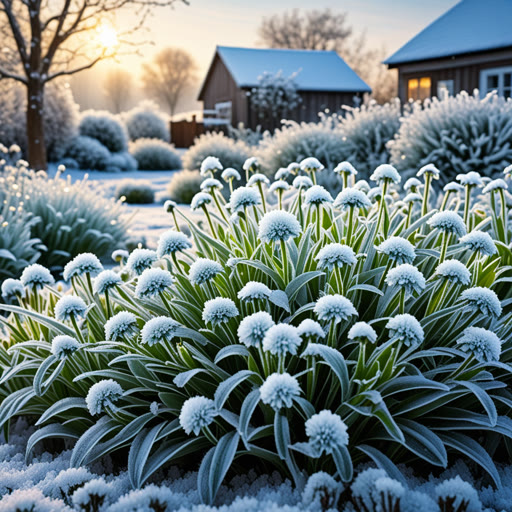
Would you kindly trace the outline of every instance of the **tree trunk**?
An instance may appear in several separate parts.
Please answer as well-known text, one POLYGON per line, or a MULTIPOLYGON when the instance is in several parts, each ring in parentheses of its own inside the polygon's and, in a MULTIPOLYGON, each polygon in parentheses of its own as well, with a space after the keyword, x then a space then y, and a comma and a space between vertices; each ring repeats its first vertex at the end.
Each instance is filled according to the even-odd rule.
POLYGON ((28 160, 31 167, 35 170, 47 170, 47 164, 46 151, 44 137, 43 111, 44 101, 44 84, 41 83, 40 79, 30 80, 27 87, 27 109, 26 114, 27 128, 28 160))

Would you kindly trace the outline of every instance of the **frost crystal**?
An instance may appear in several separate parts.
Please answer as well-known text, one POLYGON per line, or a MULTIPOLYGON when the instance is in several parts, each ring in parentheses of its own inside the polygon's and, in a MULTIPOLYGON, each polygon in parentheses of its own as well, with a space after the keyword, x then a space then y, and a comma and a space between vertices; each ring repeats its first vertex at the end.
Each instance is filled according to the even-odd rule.
POLYGON ((460 215, 454 212, 450 211, 443 211, 435 214, 426 222, 434 229, 438 229, 446 233, 454 234, 459 237, 465 236, 466 232, 466 228, 463 220, 460 215))
POLYGON ((167 271, 160 268, 151 268, 146 270, 139 276, 135 291, 135 295, 139 298, 150 298, 162 293, 172 286, 174 280, 171 274, 167 271))
POLYGON ((266 213, 263 217, 259 224, 259 231, 258 235, 259 239, 266 243, 282 241, 286 241, 290 238, 294 238, 300 235, 301 231, 301 226, 295 216, 291 213, 279 210, 275 210, 266 213))
POLYGON ((1 288, 2 296, 5 300, 8 300, 20 296, 18 297, 25 298, 25 289, 22 282, 16 279, 9 278, 2 282, 1 288))
POLYGON ((104 294, 105 292, 122 284, 122 279, 117 273, 112 270, 104 270, 94 279, 93 288, 94 293, 100 294, 104 294))
POLYGON ((297 331, 300 336, 310 338, 315 338, 320 339, 325 338, 325 333, 321 325, 317 322, 311 319, 306 319, 301 322, 297 328, 297 331))
POLYGON ((79 317, 84 317, 87 310, 87 306, 85 302, 79 297, 69 295, 65 295, 56 303, 54 311, 56 319, 60 321, 64 321, 71 320, 73 317, 76 321, 79 317))
POLYGON ((292 184, 294 188, 299 189, 307 190, 313 186, 313 183, 311 179, 307 176, 296 176, 293 181, 292 184))
POLYGON ((97 256, 91 253, 81 253, 65 265, 63 272, 63 277, 65 281, 69 281, 73 277, 83 275, 87 273, 94 277, 100 273, 103 269, 103 267, 97 256))
POLYGON ((199 258, 190 266, 189 273, 189 279, 193 285, 199 285, 207 282, 214 278, 215 276, 223 271, 221 264, 216 261, 205 258, 199 258))
POLYGON ((23 270, 20 280, 25 287, 35 288, 42 288, 47 285, 52 286, 55 282, 55 281, 49 270, 41 265, 37 264, 33 264, 28 266, 23 270))
POLYGON ((260 300, 267 300, 270 296, 272 292, 265 284, 258 282, 252 281, 248 281, 245 285, 238 293, 238 298, 245 301, 260 300))
POLYGON ((115 341, 123 337, 129 338, 138 332, 137 318, 132 312, 122 311, 111 317, 105 324, 105 336, 107 341, 115 341))
POLYGON ((184 233, 177 231, 169 230, 162 234, 159 239, 157 250, 157 257, 160 259, 167 255, 173 254, 177 252, 181 252, 186 250, 192 248, 192 243, 184 233))
POLYGON ((478 327, 468 327, 463 331, 462 335, 457 341, 459 348, 463 351, 473 355, 478 361, 482 362, 499 361, 502 342, 496 334, 486 329, 478 327))
POLYGON ((203 192, 198 192, 192 198, 190 206, 193 211, 198 210, 198 209, 211 203, 213 199, 211 195, 207 193, 203 192))
POLYGON ((487 256, 491 256, 497 253, 497 248, 495 243, 491 236, 486 232, 476 230, 467 234, 460 238, 460 242, 474 252, 479 251, 483 255, 487 256))
POLYGON ((217 298, 212 299, 205 302, 202 314, 202 318, 205 323, 210 323, 213 325, 228 322, 230 318, 234 318, 240 314, 234 302, 228 298, 217 297, 217 298))
POLYGON ((440 505, 444 510, 444 504, 449 502, 452 510, 462 509, 466 512, 482 512, 482 506, 476 490, 468 483, 462 480, 458 474, 457 476, 438 484, 435 489, 435 494, 440 505), (463 509, 463 503, 467 504, 463 509))
POLYGON ((248 347, 255 346, 259 346, 262 342, 268 329, 272 327, 274 324, 273 320, 270 314, 266 312, 258 312, 244 318, 240 323, 237 332, 240 342, 248 347))
POLYGON ((249 208, 261 204, 261 197, 257 190, 247 187, 240 187, 235 189, 230 198, 229 205, 233 212, 244 212, 246 208, 249 208))
POLYGON ((183 429, 189 436, 192 431, 197 436, 200 432, 202 428, 209 426, 214 420, 217 414, 213 400, 207 398, 202 396, 198 396, 187 399, 183 405, 179 417, 180 424, 183 429))
POLYGON ((277 373, 273 373, 268 377, 260 388, 260 394, 262 402, 270 406, 276 411, 278 411, 284 407, 290 408, 293 404, 293 400, 300 395, 300 387, 296 378, 286 373, 281 374, 277 373))
POLYGON ((111 406, 123 395, 123 391, 120 385, 115 381, 111 379, 102 380, 92 386, 89 390, 86 397, 86 404, 91 415, 99 415, 107 406, 111 406))
POLYGON ((76 339, 70 336, 66 335, 59 335, 54 337, 51 344, 51 352, 57 359, 61 360, 72 354, 74 352, 79 348, 80 344, 76 339))
POLYGON ((357 316, 358 313, 350 300, 338 294, 326 295, 317 300, 314 311, 321 321, 338 323, 348 319, 352 316, 357 316))
POLYGON ((363 341, 367 341, 371 343, 375 343, 377 339, 377 334, 371 325, 365 322, 356 322, 350 329, 348 333, 348 339, 360 342, 363 341))
POLYGON ((468 306, 486 316, 491 316, 497 318, 502 315, 502 307, 498 297, 494 291, 484 287, 474 287, 463 291, 460 297, 460 300, 467 302, 468 306))
POLYGON ((223 169, 223 167, 219 159, 213 156, 207 156, 202 162, 200 168, 200 174, 205 177, 209 172, 214 173, 223 169))
POLYGON ((334 208, 340 209, 357 208, 366 209, 371 207, 371 202, 364 192, 355 188, 347 187, 339 193, 334 202, 334 208))
POLYGON ((327 268, 330 272, 336 267, 342 267, 345 265, 354 265, 357 261, 353 250, 350 246, 337 243, 330 243, 332 244, 325 245, 319 252, 315 258, 318 262, 318 267, 322 269, 327 268))
POLYGON ((157 261, 157 255, 155 251, 148 249, 141 249, 140 248, 133 250, 131 254, 130 254, 126 263, 126 269, 134 274, 138 275, 142 274, 144 270, 151 268, 153 264, 157 261))
POLYGON ((413 346, 421 344, 424 339, 424 331, 419 321, 413 316, 409 314, 401 314, 394 317, 388 321, 386 328, 390 330, 390 339, 397 339, 403 342, 407 346, 413 346))
POLYGON ((151 346, 162 343, 169 342, 174 338, 176 330, 180 327, 179 323, 172 319, 167 317, 155 317, 148 321, 141 330, 141 343, 151 346))
POLYGON ((443 262, 436 268, 435 275, 446 279, 450 282, 466 286, 470 284, 471 280, 471 273, 463 263, 457 260, 452 259, 443 262))
POLYGON ((387 180, 396 184, 400 183, 401 179, 400 175, 396 169, 396 168, 389 164, 380 164, 374 171, 370 177, 370 180, 379 182, 385 180, 387 180))
POLYGON ((349 437, 347 431, 347 427, 340 417, 328 410, 324 410, 319 413, 312 416, 305 422, 306 433, 309 438, 309 444, 313 449, 316 455, 319 456, 324 452, 329 454, 339 447, 348 445, 349 437))
POLYGON ((415 292, 420 294, 426 285, 425 279, 422 273, 414 266, 408 263, 404 263, 388 271, 385 281, 388 286, 396 286, 405 289, 406 293, 411 295, 415 292))
POLYGON ((296 327, 288 324, 278 324, 270 327, 265 334, 262 345, 264 350, 274 355, 283 356, 289 353, 290 354, 295 355, 302 341, 296 327))
POLYGON ((377 247, 376 246, 377 251, 387 255, 389 259, 399 264, 412 264, 412 263, 416 257, 414 247, 407 239, 400 237, 393 236, 384 241, 377 247))
POLYGON ((319 185, 314 185, 306 191, 304 200, 305 204, 314 205, 329 204, 333 202, 333 199, 331 195, 323 186, 319 185))

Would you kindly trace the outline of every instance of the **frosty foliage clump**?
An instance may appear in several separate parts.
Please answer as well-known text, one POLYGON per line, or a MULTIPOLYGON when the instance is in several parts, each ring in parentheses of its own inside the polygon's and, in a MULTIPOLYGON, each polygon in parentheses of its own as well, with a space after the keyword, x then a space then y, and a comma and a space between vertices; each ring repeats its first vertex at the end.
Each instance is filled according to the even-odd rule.
POLYGON ((182 168, 181 158, 173 145, 163 140, 152 138, 140 138, 135 141, 130 143, 130 152, 137 162, 139 170, 176 170, 182 168))
POLYGON ((106 165, 106 170, 112 172, 136 171, 138 167, 138 164, 135 158, 127 151, 123 151, 116 153, 111 153, 106 165))
POLYGON ((106 111, 98 111, 90 110, 82 113, 79 125, 79 129, 80 135, 92 138, 100 142, 108 151, 114 153, 128 150, 128 138, 126 130, 123 124, 117 117, 106 111))
POLYGON ((106 170, 110 160, 110 154, 107 148, 101 144, 101 142, 91 137, 83 135, 79 135, 69 140, 64 153, 66 157, 74 160, 80 169, 87 170, 97 170, 101 171, 106 170))
POLYGON ((120 181, 115 190, 115 197, 118 199, 124 198, 124 201, 129 204, 150 204, 154 202, 154 191, 151 182, 146 180, 132 179, 125 179, 120 181))
POLYGON ((191 171, 187 170, 183 170, 173 174, 167 187, 168 196, 174 201, 180 204, 190 204, 194 195, 200 191, 200 187, 202 180, 200 173, 196 170, 191 171))
POLYGON ((167 119, 160 112, 158 105, 150 101, 143 101, 133 109, 122 114, 122 118, 126 127, 130 140, 133 141, 140 139, 158 139, 169 143, 169 125, 167 119))

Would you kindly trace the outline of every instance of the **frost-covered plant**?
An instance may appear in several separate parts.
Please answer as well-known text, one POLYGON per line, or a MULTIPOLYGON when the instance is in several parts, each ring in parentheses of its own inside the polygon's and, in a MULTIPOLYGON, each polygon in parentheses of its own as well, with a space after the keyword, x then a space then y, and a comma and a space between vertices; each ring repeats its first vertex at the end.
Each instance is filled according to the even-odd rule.
POLYGON ((106 111, 98 111, 90 110, 82 113, 79 125, 79 131, 81 136, 89 137, 98 141, 110 152, 114 153, 128 150, 128 138, 126 130, 123 124, 117 117, 106 111))
POLYGON ((150 204, 154 202, 155 194, 151 182, 145 180, 129 179, 125 179, 120 181, 115 190, 115 197, 118 199, 124 198, 124 201, 129 204, 150 204))
POLYGON ((106 170, 109 164, 111 156, 107 148, 96 139, 85 135, 79 135, 69 140, 66 146, 65 153, 65 157, 74 161, 80 169, 87 170, 97 170, 101 171, 106 170))
POLYGON ((168 196, 174 201, 180 204, 190 204, 194 195, 200 191, 200 185, 202 181, 202 177, 198 171, 183 170, 173 174, 167 188, 168 196))
POLYGON ((137 162, 134 157, 126 151, 115 153, 111 153, 106 165, 106 171, 113 172, 129 171, 133 171, 137 170, 138 166, 137 162))
POLYGON ((133 141, 140 139, 158 139, 167 142, 169 141, 169 126, 166 118, 160 112, 159 106, 150 101, 143 101, 133 109, 122 114, 122 118, 127 130, 130 140, 133 141))
POLYGON ((140 138, 130 144, 130 152, 137 162, 139 170, 176 170, 182 168, 182 163, 179 155, 172 144, 159 139, 144 138, 140 138))

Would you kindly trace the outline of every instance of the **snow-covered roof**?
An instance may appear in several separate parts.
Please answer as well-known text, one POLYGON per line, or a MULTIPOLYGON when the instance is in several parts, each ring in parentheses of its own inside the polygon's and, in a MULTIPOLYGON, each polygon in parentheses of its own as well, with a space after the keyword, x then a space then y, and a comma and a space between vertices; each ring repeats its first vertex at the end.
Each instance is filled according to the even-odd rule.
POLYGON ((512 46, 512 0, 462 0, 452 8, 433 22, 387 59, 383 63, 394 65, 409 62, 426 60, 508 47, 512 46))
POLYGON ((235 81, 240 88, 257 86, 259 77, 265 72, 275 73, 280 72, 287 77, 297 72, 296 81, 299 90, 306 91, 372 92, 370 88, 334 51, 301 50, 281 49, 260 49, 218 46, 216 52, 226 66, 235 81))

